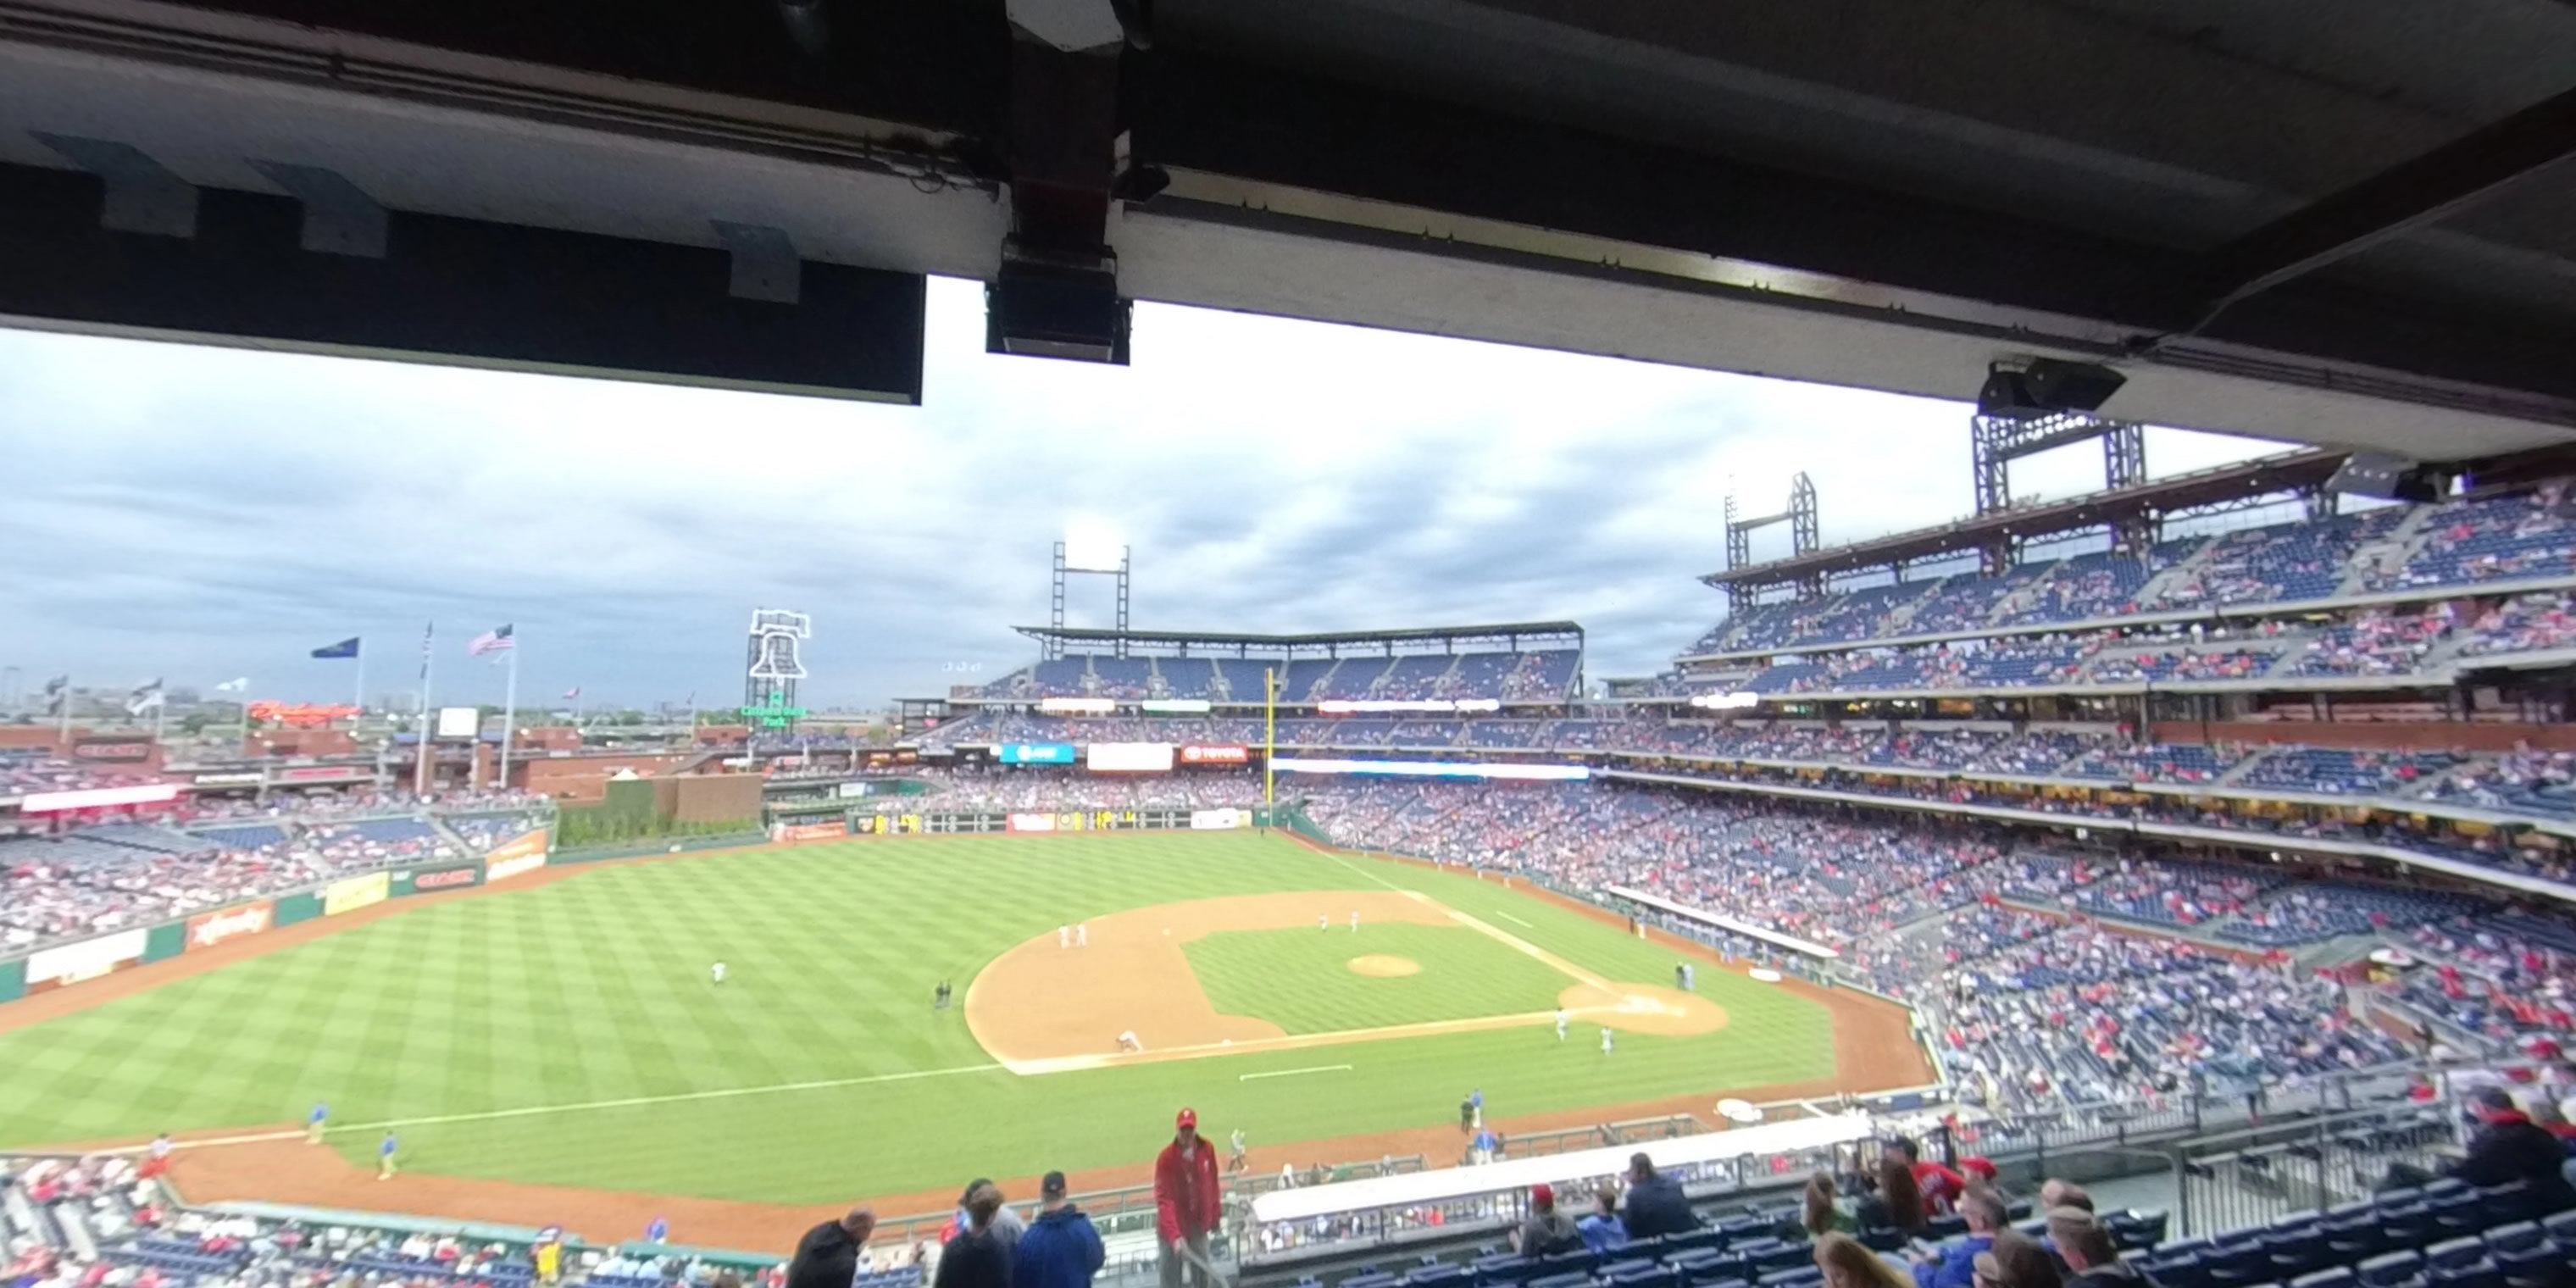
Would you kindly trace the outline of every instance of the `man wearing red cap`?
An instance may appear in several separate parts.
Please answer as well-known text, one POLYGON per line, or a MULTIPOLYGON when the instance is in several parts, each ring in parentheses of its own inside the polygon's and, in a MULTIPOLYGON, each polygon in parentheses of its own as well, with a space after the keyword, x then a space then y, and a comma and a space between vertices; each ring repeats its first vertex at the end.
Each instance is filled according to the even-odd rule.
POLYGON ((1185 1107, 1178 1113, 1174 1140, 1162 1150, 1156 1161, 1154 1187, 1161 1251, 1159 1268, 1161 1288, 1180 1288, 1185 1263, 1189 1268, 1191 1282, 1203 1288, 1213 1288, 1208 1256, 1209 1236, 1218 1225, 1221 1211, 1218 1166, 1213 1147, 1198 1137, 1196 1112, 1185 1107))

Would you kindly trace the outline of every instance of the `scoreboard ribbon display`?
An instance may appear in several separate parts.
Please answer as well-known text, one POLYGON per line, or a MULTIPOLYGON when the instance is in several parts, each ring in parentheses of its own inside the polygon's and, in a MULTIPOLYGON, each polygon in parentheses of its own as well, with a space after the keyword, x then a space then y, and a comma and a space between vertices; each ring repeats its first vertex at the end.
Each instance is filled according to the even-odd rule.
POLYGON ((1055 743, 1039 744, 1013 743, 998 745, 995 749, 997 761, 1007 764, 1037 764, 1070 765, 1076 762, 1075 746, 1070 743, 1055 743))

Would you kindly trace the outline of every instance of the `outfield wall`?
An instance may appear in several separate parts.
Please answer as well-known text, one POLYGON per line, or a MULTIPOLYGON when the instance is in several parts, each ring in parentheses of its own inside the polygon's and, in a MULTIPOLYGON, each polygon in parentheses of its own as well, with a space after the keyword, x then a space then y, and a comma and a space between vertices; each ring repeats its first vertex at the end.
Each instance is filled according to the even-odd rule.
POLYGON ((548 864, 551 846, 547 829, 537 828, 505 842, 481 858, 394 866, 341 876, 310 887, 249 899, 148 927, 124 929, 65 943, 46 945, 0 963, 0 1003, 72 987, 135 967, 311 920, 348 914, 392 900, 473 887, 505 880, 548 864))

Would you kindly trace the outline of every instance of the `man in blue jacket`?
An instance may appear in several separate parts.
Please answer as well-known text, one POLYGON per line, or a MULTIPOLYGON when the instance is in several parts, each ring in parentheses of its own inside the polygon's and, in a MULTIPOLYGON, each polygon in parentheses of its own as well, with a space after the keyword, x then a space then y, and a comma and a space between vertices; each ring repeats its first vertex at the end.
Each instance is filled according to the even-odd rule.
POLYGON ((1939 1262, 1918 1260, 1911 1266, 1918 1288, 1971 1288, 1975 1278, 1974 1265, 1977 1255, 1992 1249, 1997 1231, 2003 1228, 2006 1218, 2002 1202, 1989 1190, 1978 1188, 1971 1190, 1960 1199, 1958 1208, 1965 1221, 1968 1233, 1962 1238, 1943 1245, 1939 1262))
POLYGON ((1102 1240, 1090 1219, 1067 1200, 1067 1179, 1062 1171, 1050 1171, 1041 1182, 1041 1212, 1027 1227, 1017 1242, 1012 1269, 1012 1288, 1087 1288, 1106 1260, 1102 1240))

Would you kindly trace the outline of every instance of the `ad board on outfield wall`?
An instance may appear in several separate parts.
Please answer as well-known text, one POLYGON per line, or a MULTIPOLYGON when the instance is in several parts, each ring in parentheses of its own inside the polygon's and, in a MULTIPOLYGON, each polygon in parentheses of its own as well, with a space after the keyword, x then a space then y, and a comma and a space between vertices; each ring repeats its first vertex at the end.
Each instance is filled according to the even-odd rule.
POLYGON ((1088 746, 1086 762, 1089 769, 1095 772, 1161 772, 1173 769, 1175 749, 1170 743, 1096 742, 1088 746))
POLYGON ((1058 820, 1056 815, 1051 813, 1012 813, 1007 816, 1007 830, 1014 832, 1052 832, 1056 830, 1058 820))
POLYGON ((191 917, 186 921, 185 946, 188 951, 210 948, 227 941, 265 932, 272 927, 274 920, 274 903, 270 899, 191 917))
POLYGON ((395 895, 417 894, 472 887, 480 882, 480 865, 467 864, 395 874, 393 883, 395 895))
POLYGON ((523 834, 496 847, 487 854, 484 866, 484 880, 486 884, 507 879, 544 866, 548 852, 548 831, 540 828, 523 834))
POLYGON ((139 928, 39 951, 26 958, 26 988, 31 992, 58 987, 98 978, 140 961, 145 953, 149 930, 139 928))
POLYGON ((332 883, 324 888, 322 895, 322 910, 325 917, 341 915, 383 902, 390 896, 390 873, 377 872, 332 883))
POLYGON ((1249 747, 1241 745, 1222 744, 1218 745, 1183 745, 1178 750, 1179 762, 1186 765, 1224 765, 1237 766, 1250 763, 1249 747))
POLYGON ((995 746, 995 760, 1007 764, 1045 764, 1070 765, 1076 762, 1075 746, 1070 743, 1048 743, 1044 744, 1008 743, 995 746))
POLYGON ((845 838, 849 833, 845 820, 836 819, 826 823, 777 823, 772 826, 771 839, 776 842, 801 842, 845 838))
POLYGON ((1192 811, 1189 818, 1189 827, 1194 830, 1216 830, 1245 828, 1252 825, 1251 812, 1240 809, 1228 808, 1192 811))

